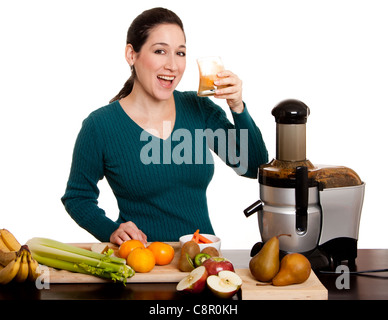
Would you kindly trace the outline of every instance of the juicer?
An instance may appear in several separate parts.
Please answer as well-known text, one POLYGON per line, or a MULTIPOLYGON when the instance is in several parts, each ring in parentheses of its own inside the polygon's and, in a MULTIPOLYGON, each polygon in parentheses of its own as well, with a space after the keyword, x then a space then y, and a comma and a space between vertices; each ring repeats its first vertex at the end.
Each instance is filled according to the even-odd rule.
POLYGON ((279 247, 282 255, 293 252, 304 254, 310 261, 313 269, 323 269, 329 267, 335 267, 346 260, 350 268, 354 268, 357 255, 357 245, 360 220, 364 197, 365 184, 354 170, 343 166, 313 165, 306 157, 306 124, 310 111, 309 107, 299 100, 290 99, 280 102, 272 111, 276 124, 276 158, 259 168, 258 177, 261 198, 243 211, 247 217, 257 212, 261 241, 255 244, 251 251, 251 256, 255 255, 266 241, 275 236, 282 234, 291 235, 279 237, 279 247))

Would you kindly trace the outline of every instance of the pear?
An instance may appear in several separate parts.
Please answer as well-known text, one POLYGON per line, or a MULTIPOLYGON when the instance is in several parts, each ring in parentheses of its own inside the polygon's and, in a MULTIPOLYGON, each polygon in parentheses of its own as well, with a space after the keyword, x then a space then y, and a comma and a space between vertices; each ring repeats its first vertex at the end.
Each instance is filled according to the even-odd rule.
POLYGON ((311 271, 311 265, 308 259, 304 255, 297 253, 289 253, 281 260, 280 269, 278 273, 272 280, 272 284, 275 286, 283 286, 293 284, 297 284, 302 283, 308 279, 310 275, 311 271))
POLYGON ((279 237, 287 234, 281 234, 273 237, 266 242, 258 253, 250 260, 249 267, 251 273, 256 280, 263 282, 269 282, 275 277, 279 270, 280 261, 279 258, 279 237))

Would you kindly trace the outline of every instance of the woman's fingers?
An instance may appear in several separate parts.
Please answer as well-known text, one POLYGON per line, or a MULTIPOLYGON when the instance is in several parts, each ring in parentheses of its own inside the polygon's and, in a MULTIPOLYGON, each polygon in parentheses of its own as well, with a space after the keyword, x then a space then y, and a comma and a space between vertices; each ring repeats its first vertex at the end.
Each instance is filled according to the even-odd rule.
POLYGON ((120 224, 119 228, 113 232, 110 238, 110 242, 120 245, 125 241, 132 239, 139 240, 146 245, 147 241, 147 236, 132 222, 131 221, 124 223, 120 224))
POLYGON ((217 87, 224 86, 224 88, 220 88, 216 90, 214 98, 226 99, 227 103, 232 110, 236 112, 242 112, 244 108, 242 98, 242 82, 233 72, 226 70, 217 74, 218 78, 214 83, 217 87))

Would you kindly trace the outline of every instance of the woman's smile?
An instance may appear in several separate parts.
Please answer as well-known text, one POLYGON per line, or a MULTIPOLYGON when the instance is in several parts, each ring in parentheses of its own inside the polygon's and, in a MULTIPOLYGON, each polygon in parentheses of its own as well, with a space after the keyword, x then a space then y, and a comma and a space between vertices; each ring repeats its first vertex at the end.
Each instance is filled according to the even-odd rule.
POLYGON ((176 77, 175 76, 159 75, 157 77, 162 87, 170 89, 173 85, 173 82, 176 77))

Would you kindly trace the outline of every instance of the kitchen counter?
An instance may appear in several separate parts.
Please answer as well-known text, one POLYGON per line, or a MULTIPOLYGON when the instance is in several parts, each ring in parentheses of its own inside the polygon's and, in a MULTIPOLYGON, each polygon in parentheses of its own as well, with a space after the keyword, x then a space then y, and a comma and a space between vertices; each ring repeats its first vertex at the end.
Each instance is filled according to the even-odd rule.
MULTIPOLYGON (((388 272, 381 272, 379 273, 369 273, 354 275, 350 275, 348 284, 347 282, 338 280, 341 282, 340 287, 345 287, 347 284, 349 288, 337 289, 336 281, 340 274, 317 274, 317 275, 321 282, 328 290, 328 300, 388 300, 388 272)), ((356 261, 356 271, 375 270, 388 269, 388 249, 359 249, 356 261)))
MULTIPOLYGON (((114 300, 193 300, 193 295, 185 295, 176 291, 176 283, 128 283, 125 287, 120 283, 106 282, 108 283, 96 283, 76 284, 72 283, 58 284, 50 284, 50 289, 37 289, 34 283, 12 283, 5 286, 0 286, 0 300, 114 300)), ((360 275, 349 275, 348 279, 338 278, 344 274, 325 274, 317 273, 318 278, 328 291, 328 300, 388 300, 388 272, 382 273, 372 273, 360 275)), ((388 268, 388 249, 359 249, 356 262, 358 270, 384 269, 388 268)), ((249 250, 224 250, 223 255, 232 261, 236 269, 241 268, 247 268, 250 259, 249 250)), ((205 294, 195 296, 196 301, 207 301, 216 299, 212 296, 205 294)), ((238 300, 238 294, 233 299, 238 300)))

